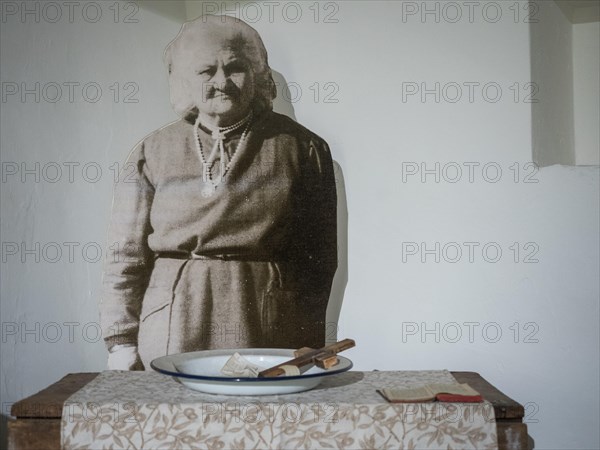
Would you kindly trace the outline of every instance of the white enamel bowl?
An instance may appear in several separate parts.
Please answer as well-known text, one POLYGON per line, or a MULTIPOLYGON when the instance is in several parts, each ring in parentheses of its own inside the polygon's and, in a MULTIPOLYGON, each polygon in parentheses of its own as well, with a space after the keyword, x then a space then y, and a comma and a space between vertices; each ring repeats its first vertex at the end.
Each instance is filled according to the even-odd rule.
POLYGON ((311 389, 317 386, 325 377, 344 372, 352 368, 352 362, 348 359, 338 355, 339 364, 327 370, 314 366, 300 375, 269 378, 248 378, 242 377, 236 378, 223 376, 220 371, 230 357, 236 352, 252 363, 263 368, 268 368, 286 361, 294 357, 292 349, 269 349, 255 348, 253 349, 228 349, 200 351, 163 356, 153 360, 150 365, 155 371, 177 378, 182 384, 191 389, 212 394, 235 395, 272 395, 296 393, 311 389))

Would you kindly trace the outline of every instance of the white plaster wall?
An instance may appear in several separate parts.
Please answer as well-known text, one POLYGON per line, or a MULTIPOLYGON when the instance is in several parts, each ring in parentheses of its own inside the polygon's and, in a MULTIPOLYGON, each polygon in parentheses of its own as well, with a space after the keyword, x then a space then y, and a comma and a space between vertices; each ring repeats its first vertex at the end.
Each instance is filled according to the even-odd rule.
POLYGON ((531 62, 532 80, 539 88, 539 102, 532 104, 532 121, 533 159, 540 167, 555 164, 575 164, 573 76, 573 26, 554 1, 535 1, 538 11, 535 18, 538 22, 531 23, 531 62))
POLYGON ((574 114, 576 164, 581 165, 598 165, 600 161, 600 22, 573 24, 574 114))
MULTIPOLYGON (((358 347, 348 352, 357 369, 424 369, 474 370, 527 407, 529 431, 539 449, 598 449, 599 349, 599 167, 550 166, 537 171, 526 164, 532 159, 531 104, 525 101, 531 79, 528 24, 503 2, 502 17, 492 24, 493 9, 482 15, 483 2, 469 21, 467 6, 463 4, 463 18, 451 24, 452 10, 436 16, 402 15, 409 4, 421 8, 421 2, 345 2, 326 10, 327 2, 319 4, 320 18, 315 22, 311 3, 301 3, 302 18, 294 23, 282 16, 283 1, 270 22, 265 5, 262 18, 254 23, 269 50, 271 66, 303 95, 292 104, 296 119, 327 139, 344 176, 348 210, 348 281, 337 336, 356 338, 358 347), (403 255, 401 250, 413 242, 431 249, 438 243, 447 253, 403 255), (432 88, 440 82, 440 96, 403 95, 413 86, 432 88), (440 171, 421 178, 421 164, 440 171), (502 258, 492 264, 493 248, 502 249, 502 258), (452 264, 456 244, 464 251, 461 258, 452 264), (335 12, 336 23, 324 23, 325 14, 335 12), (503 95, 494 102, 489 100, 499 86, 503 95), (475 249, 471 263, 465 241, 475 249), (456 167, 462 168, 462 176, 453 183, 456 167), (520 250, 516 263, 513 245, 517 241, 520 250), (532 251, 537 262, 523 262, 532 251), (483 96, 482 86, 488 85, 488 101, 483 96), (337 103, 323 102, 328 93, 337 103), (474 86, 472 103, 467 86, 474 86), (456 84, 464 90, 457 99, 456 84), (467 167, 474 167, 471 183, 467 167)), ((106 172, 96 184, 83 180, 79 171, 75 182, 39 183, 13 175, 2 184, 2 242, 57 242, 104 243, 112 188, 110 164, 123 160, 131 147, 145 134, 172 119, 165 76, 161 66, 162 50, 180 27, 174 21, 140 9, 138 24, 115 24, 110 19, 94 24, 2 23, 2 81, 97 81, 103 86, 130 81, 139 84, 138 104, 115 103, 109 95, 92 105, 83 101, 33 104, 10 100, 2 103, 2 162, 97 162, 106 172)), ((31 329, 37 321, 50 334, 49 323, 79 322, 72 344, 66 335, 56 342, 34 342, 35 334, 14 337, 3 324, 1 393, 4 406, 36 391, 68 372, 102 370, 105 356, 101 342, 87 342, 82 335, 83 324, 97 320, 101 265, 83 260, 79 246, 72 264, 64 256, 55 263, 2 253, 2 323, 24 323, 31 329)), ((552 94, 539 92, 539 100, 556 101, 552 94)))
POLYGON ((0 309, 2 324, 0 387, 3 415, 8 413, 12 402, 37 391, 68 373, 103 370, 107 354, 97 335, 99 289, 101 280, 101 261, 96 257, 98 248, 105 252, 108 215, 111 206, 114 170, 122 163, 133 146, 145 135, 177 117, 169 108, 167 80, 162 61, 162 50, 180 28, 180 23, 140 9, 136 12, 130 3, 122 2, 117 9, 109 9, 113 2, 76 2, 70 19, 68 5, 61 9, 62 18, 53 24, 56 9, 42 9, 43 2, 28 2, 26 8, 40 13, 22 16, 22 2, 2 2, 0 79, 5 96, 1 104, 1 156, 4 178, 1 184, 2 232, 1 295, 0 309), (94 82, 103 92, 98 96, 92 83, 84 95, 83 87, 94 82), (8 3, 18 5, 14 16, 5 8, 8 3), (22 99, 22 84, 33 92, 22 99), (9 95, 13 83, 17 84, 18 94, 9 95), (17 255, 11 255, 14 243, 19 247, 17 255), (39 83, 39 98, 35 97, 35 83, 39 83), (16 163, 18 174, 8 175, 16 163), (124 103, 125 98, 138 103, 124 103), (73 90, 70 102, 69 83, 73 90), (56 83, 62 92, 57 96, 56 83), (115 23, 115 11, 120 12, 115 23))

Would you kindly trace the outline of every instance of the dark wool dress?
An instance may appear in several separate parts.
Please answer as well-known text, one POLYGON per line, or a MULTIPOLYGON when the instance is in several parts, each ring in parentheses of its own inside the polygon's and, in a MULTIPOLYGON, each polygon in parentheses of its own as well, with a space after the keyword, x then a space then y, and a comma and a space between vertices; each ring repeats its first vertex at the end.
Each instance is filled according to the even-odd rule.
MULTIPOLYGON (((146 370, 151 359, 168 354, 214 348, 323 346, 325 338, 325 315, 333 277, 337 266, 336 219, 336 189, 331 155, 325 141, 287 117, 269 111, 254 118, 247 137, 238 148, 241 130, 225 140, 226 160, 233 158, 230 169, 212 196, 203 195, 202 163, 195 143, 194 124, 185 120, 179 120, 156 131, 144 139, 132 152, 116 186, 109 235, 109 247, 113 250, 106 259, 100 308, 103 333, 109 349, 116 344, 136 344, 146 370)), ((212 136, 200 129, 199 134, 205 156, 213 148, 212 136)))

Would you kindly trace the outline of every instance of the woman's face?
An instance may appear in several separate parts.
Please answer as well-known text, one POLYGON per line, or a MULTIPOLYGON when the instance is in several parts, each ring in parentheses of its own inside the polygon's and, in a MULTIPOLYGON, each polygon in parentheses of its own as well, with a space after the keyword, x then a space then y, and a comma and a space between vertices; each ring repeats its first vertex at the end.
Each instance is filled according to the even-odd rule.
POLYGON ((226 126, 236 122, 248 114, 255 93, 254 84, 254 77, 249 62, 231 42, 215 39, 206 39, 199 45, 194 45, 187 49, 183 49, 178 58, 175 70, 182 71, 181 75, 185 78, 187 86, 200 113, 201 119, 218 126, 226 126))

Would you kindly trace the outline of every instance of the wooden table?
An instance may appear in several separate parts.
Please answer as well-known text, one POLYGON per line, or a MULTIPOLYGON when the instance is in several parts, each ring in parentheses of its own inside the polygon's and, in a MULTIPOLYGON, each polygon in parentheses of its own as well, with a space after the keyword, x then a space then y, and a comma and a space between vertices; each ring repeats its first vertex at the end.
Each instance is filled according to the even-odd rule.
MULTIPOLYGON (((8 450, 60 450, 61 416, 64 402, 74 393, 96 377, 98 373, 74 373, 67 376, 43 390, 14 404, 11 410, 11 415, 17 418, 8 422, 8 450)), ((530 448, 528 443, 527 426, 523 423, 524 407, 502 393, 475 372, 451 372, 458 382, 467 383, 482 394, 493 406, 497 423, 497 429, 499 450, 526 450, 530 448)))

